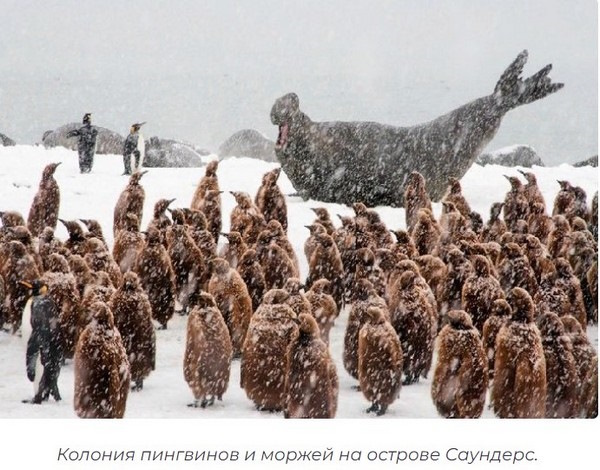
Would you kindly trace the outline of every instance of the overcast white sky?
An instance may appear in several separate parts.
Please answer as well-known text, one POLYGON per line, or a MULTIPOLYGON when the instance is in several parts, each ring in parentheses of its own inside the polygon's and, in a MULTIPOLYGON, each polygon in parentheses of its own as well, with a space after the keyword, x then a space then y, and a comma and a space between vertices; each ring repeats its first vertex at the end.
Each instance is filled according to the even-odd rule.
POLYGON ((565 82, 565 89, 541 102, 511 112, 490 148, 517 143, 530 143, 550 160, 580 159, 597 153, 597 6, 595 0, 510 0, 386 1, 368 0, 248 1, 224 0, 184 1, 135 0, 119 1, 48 1, 0 0, 0 131, 23 142, 38 141, 44 131, 93 111, 97 123, 124 133, 132 121, 147 120, 147 133, 188 140, 214 149, 221 140, 240 128, 255 128, 274 138, 277 132, 267 117, 274 98, 290 90, 299 93, 302 109, 315 120, 373 120, 406 126, 433 118, 472 99, 490 93, 503 70, 523 48, 531 52, 526 74, 532 74, 547 63, 554 63, 553 79, 565 82))

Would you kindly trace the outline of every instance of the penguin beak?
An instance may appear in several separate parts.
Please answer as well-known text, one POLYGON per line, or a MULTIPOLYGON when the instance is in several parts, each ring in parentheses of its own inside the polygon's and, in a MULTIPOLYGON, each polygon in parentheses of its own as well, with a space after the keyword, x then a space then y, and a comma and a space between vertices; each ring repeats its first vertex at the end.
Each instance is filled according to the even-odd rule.
POLYGON ((32 284, 26 281, 19 280, 18 283, 24 286, 29 289, 32 289, 32 284))
POLYGON ((517 170, 518 172, 524 176, 526 176, 526 172, 525 172, 522 170, 517 170))
POLYGON ((502 175, 509 181, 510 181, 510 176, 506 175, 502 175))
POLYGON ((167 211, 172 214, 173 210, 171 208, 167 208, 167 211))
POLYGON ((220 235, 226 238, 229 238, 229 233, 220 233, 220 235))
POLYGON ((169 205, 175 201, 177 199, 175 198, 168 200, 169 204, 169 205))
POLYGON ((63 219, 59 219, 60 222, 66 227, 68 227, 67 221, 66 221, 63 219))

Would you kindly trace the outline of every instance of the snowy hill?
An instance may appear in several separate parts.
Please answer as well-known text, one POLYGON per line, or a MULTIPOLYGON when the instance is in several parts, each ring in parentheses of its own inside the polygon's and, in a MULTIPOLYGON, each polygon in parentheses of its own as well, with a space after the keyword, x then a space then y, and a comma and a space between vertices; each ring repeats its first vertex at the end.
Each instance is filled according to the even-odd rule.
MULTIPOLYGON (((95 218, 102 224, 108 243, 112 244, 112 221, 114 205, 128 178, 121 175, 123 169, 121 156, 106 155, 98 156, 92 174, 79 175, 76 153, 62 148, 48 149, 30 146, 0 147, 0 210, 18 210, 26 217, 44 166, 51 162, 62 162, 55 175, 61 189, 61 204, 60 217, 66 219, 95 218)), ((175 315, 166 331, 157 331, 157 367, 145 382, 143 391, 129 394, 126 418, 179 418, 216 417, 239 418, 281 418, 280 414, 258 412, 239 386, 239 361, 234 361, 229 388, 222 401, 205 410, 187 408, 186 404, 192 401, 192 395, 184 380, 182 371, 186 318, 175 315)), ((0 332, 0 418, 75 418, 73 407, 73 367, 71 362, 62 368, 59 385, 64 401, 36 406, 21 404, 21 399, 32 397, 32 388, 25 375, 25 350, 20 337, 0 332)), ((177 198, 173 207, 188 206, 199 178, 204 174, 204 169, 152 169, 141 179, 146 192, 143 227, 148 224, 155 201, 160 198, 177 198)), ((247 158, 230 158, 220 163, 218 174, 223 196, 223 230, 228 231, 230 213, 236 202, 227 191, 238 190, 255 195, 263 174, 277 165, 247 158)), ((472 207, 487 220, 491 203, 502 200, 509 186, 503 174, 520 176, 515 168, 474 165, 462 180, 463 190, 472 207)), ((342 365, 342 350, 347 311, 341 315, 331 333, 331 350, 337 365, 340 382, 338 417, 347 418, 374 417, 363 412, 369 405, 360 393, 351 388, 357 383, 347 374, 342 365)), ((308 267, 303 255, 303 244, 308 233, 304 226, 315 220, 311 207, 326 206, 332 214, 352 215, 352 210, 345 206, 288 198, 289 238, 298 254, 302 277, 307 275, 308 267)), ((533 168, 548 206, 552 202, 559 188, 557 179, 566 180, 585 189, 589 200, 598 188, 597 170, 562 165, 554 168, 533 168)), ((431 378, 403 388, 399 399, 390 407, 386 418, 422 417, 436 417, 437 413, 430 397, 431 378)), ((378 211, 389 228, 404 228, 404 210, 380 206, 378 211)), ((285 194, 295 191, 283 174, 279 184, 285 194)), ((597 327, 589 327, 588 334, 597 349, 597 327)), ((60 239, 66 238, 64 227, 59 226, 56 233, 60 239)), ((433 210, 438 217, 442 205, 436 204, 433 210)), ((491 411, 486 410, 483 417, 492 417, 491 411)))

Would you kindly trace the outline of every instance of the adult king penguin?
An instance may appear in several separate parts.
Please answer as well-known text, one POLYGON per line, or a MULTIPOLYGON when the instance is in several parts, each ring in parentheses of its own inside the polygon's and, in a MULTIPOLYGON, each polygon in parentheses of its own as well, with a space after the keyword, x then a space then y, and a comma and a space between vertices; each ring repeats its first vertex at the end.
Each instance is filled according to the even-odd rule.
POLYGON ((133 172, 137 172, 141 169, 145 153, 145 145, 143 136, 140 131, 140 129, 146 122, 135 123, 131 126, 129 135, 127 137, 124 143, 123 155, 124 167, 124 175, 129 175, 133 172), (134 163, 132 169, 131 160, 132 154, 134 157, 134 163))
POLYGON ((22 401, 26 403, 40 404, 48 399, 51 394, 56 401, 61 400, 57 382, 63 357, 62 344, 60 336, 59 311, 53 300, 47 294, 48 287, 40 279, 32 282, 20 281, 21 284, 30 289, 31 297, 26 305, 23 318, 23 339, 27 338, 26 360, 27 378, 34 383, 34 399, 22 401))

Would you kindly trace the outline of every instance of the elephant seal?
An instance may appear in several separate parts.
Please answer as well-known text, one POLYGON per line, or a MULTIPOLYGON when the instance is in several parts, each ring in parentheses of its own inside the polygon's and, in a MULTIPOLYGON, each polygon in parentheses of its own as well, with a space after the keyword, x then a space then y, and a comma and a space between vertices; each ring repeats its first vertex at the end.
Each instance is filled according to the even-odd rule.
MULTIPOLYGON (((82 123, 68 123, 52 131, 47 131, 43 134, 42 143, 45 148, 49 148, 61 146, 71 150, 77 150, 78 139, 66 137, 70 132, 79 129, 82 123)), ((94 126, 98 131, 96 143, 96 154, 115 154, 120 155, 122 154, 125 138, 119 134, 111 130, 102 127, 94 126)))
POLYGON ((272 108, 270 117, 273 124, 279 126, 279 133, 275 148, 275 153, 285 172, 302 198, 313 198, 323 201, 349 204, 359 201, 369 206, 385 205, 403 206, 403 186, 411 172, 417 171, 425 177, 430 198, 438 202, 444 194, 449 177, 461 178, 497 132, 503 116, 513 108, 541 99, 563 87, 563 83, 552 83, 548 75, 552 67, 548 65, 529 78, 521 79, 521 73, 529 55, 524 49, 501 76, 492 94, 475 100, 429 122, 411 127, 399 127, 371 122, 314 122, 299 109, 299 97, 293 92, 277 99, 272 108))

